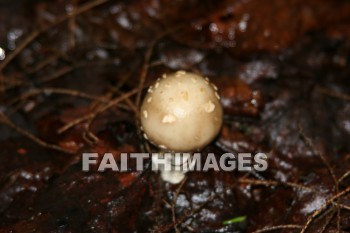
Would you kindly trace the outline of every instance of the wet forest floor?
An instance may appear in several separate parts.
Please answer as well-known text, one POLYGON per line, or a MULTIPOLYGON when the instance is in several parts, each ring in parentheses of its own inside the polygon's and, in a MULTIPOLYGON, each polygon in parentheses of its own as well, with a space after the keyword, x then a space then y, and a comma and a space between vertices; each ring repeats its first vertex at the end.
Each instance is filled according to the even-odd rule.
POLYGON ((2 0, 0 4, 0 171, 0 232, 287 232, 350 232, 350 17, 350 3, 346 1, 306 0, 232 0, 210 1, 190 0, 168 1, 162 0, 118 1, 99 0, 81 1, 2 0), (258 174, 243 172, 188 172, 186 180, 177 186, 162 182, 157 173, 151 172, 146 162, 144 172, 83 172, 81 168, 81 156, 83 152, 113 153, 118 161, 120 153, 158 151, 139 134, 139 105, 147 87, 164 73, 170 73, 177 70, 186 70, 207 76, 218 87, 224 111, 224 124, 218 137, 202 151, 203 156, 210 151, 218 155, 228 152, 267 153, 269 169, 258 174))

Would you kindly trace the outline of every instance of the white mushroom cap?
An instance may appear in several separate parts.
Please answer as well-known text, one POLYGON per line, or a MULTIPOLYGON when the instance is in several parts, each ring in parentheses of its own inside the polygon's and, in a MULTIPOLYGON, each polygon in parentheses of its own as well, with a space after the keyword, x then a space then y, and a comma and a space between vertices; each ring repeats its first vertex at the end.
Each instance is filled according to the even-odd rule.
POLYGON ((141 122, 143 129, 145 138, 157 146, 170 151, 185 152, 201 149, 212 141, 218 133, 222 125, 223 111, 215 85, 209 83, 208 79, 196 74, 183 71, 179 71, 173 74, 163 75, 163 79, 158 79, 156 83, 150 87, 141 107, 141 122))

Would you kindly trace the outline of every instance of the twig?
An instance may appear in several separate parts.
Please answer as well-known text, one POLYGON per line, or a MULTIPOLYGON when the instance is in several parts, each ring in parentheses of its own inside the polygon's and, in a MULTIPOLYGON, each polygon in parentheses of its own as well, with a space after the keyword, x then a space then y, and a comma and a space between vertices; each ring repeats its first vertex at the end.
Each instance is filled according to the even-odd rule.
POLYGON ((137 88, 122 95, 111 101, 102 107, 89 114, 76 119, 70 122, 62 127, 58 130, 58 133, 62 133, 75 126, 78 124, 79 124, 90 119, 92 119, 98 115, 99 114, 105 111, 114 106, 120 102, 131 96, 136 94, 137 92, 138 94, 138 88, 137 88))
POLYGON ((259 233, 273 231, 277 230, 290 229, 300 229, 304 226, 299 225, 295 225, 289 224, 287 225, 283 225, 267 227, 253 232, 254 233, 259 233))
MULTIPOLYGON (((45 77, 43 77, 36 81, 38 85, 39 84, 42 84, 46 82, 52 81, 63 76, 64 75, 69 73, 74 70, 75 67, 68 66, 70 67, 64 67, 61 69, 57 71, 53 74, 45 77)), ((22 85, 25 83, 23 82, 17 82, 7 86, 1 90, 3 92, 22 85)))
POLYGON ((57 71, 53 74, 45 77, 43 77, 37 80, 38 85, 39 84, 42 84, 47 82, 52 81, 56 79, 61 77, 62 76, 67 74, 74 70, 76 68, 73 66, 66 66, 68 67, 64 67, 57 71))
POLYGON ((38 89, 33 89, 12 100, 8 105, 12 105, 20 101, 26 100, 30 97, 35 96, 41 94, 47 94, 45 95, 54 94, 58 94, 67 95, 94 100, 100 102, 105 103, 109 102, 107 101, 109 100, 102 97, 96 96, 82 92, 76 90, 72 90, 63 88, 36 88, 38 89))
POLYGON ((342 183, 343 181, 344 180, 348 177, 350 176, 350 171, 347 171, 346 173, 341 176, 338 180, 338 183, 342 183))
POLYGON ((8 126, 13 129, 20 134, 26 137, 35 142, 41 146, 46 148, 62 152, 69 154, 74 154, 75 152, 63 148, 57 145, 47 143, 29 132, 15 125, 4 113, 0 112, 0 123, 2 123, 8 126))
MULTIPOLYGON (((140 81, 138 87, 139 91, 137 94, 135 102, 137 109, 140 109, 140 107, 142 91, 144 88, 148 72, 149 65, 150 61, 153 51, 154 47, 158 41, 158 40, 167 35, 173 32, 178 30, 184 26, 182 25, 179 26, 174 28, 167 29, 160 34, 155 37, 151 42, 144 56, 144 60, 140 76, 140 81)), ((142 138, 142 133, 140 129, 140 125, 141 125, 140 121, 139 112, 136 116, 137 129, 137 133, 140 139, 142 138)), ((150 146, 146 143, 148 145, 144 145, 146 148, 150 146)))
MULTIPOLYGON (((74 48, 76 43, 75 38, 76 23, 75 14, 74 16, 70 18, 68 22, 69 34, 69 46, 70 48, 74 48)), ((69 12, 69 14, 74 14, 74 12, 76 9, 76 0, 72 0, 71 2, 72 12, 69 12)))
MULTIPOLYGON (((207 201, 203 203, 197 208, 191 211, 189 211, 182 216, 176 220, 176 225, 182 224, 184 222, 188 219, 193 217, 194 215, 195 214, 201 210, 216 197, 215 193, 214 195, 210 197, 207 201)), ((174 228, 174 224, 172 222, 171 224, 167 224, 162 226, 157 227, 157 228, 152 230, 151 232, 154 233, 165 233, 169 231, 173 228, 174 228)))
POLYGON ((320 229, 320 233, 326 232, 325 231, 334 217, 334 216, 336 212, 336 210, 335 212, 333 208, 330 212, 331 212, 331 215, 328 217, 323 225, 324 226, 320 229))
MULTIPOLYGON (((91 130, 91 125, 97 115, 95 115, 95 116, 89 119, 88 119, 86 124, 84 124, 84 128, 85 130, 83 134, 83 139, 88 143, 91 145, 92 145, 96 144, 99 140, 99 139, 91 130)), ((98 111, 98 108, 102 108, 104 106, 99 102, 95 102, 94 104, 93 102, 92 110, 94 111, 98 111)), ((112 98, 113 94, 112 92, 108 92, 106 95, 107 98, 112 98)), ((119 106, 121 107, 120 104, 119 106)), ((121 94, 122 96, 122 93, 121 94)))
MULTIPOLYGON (((313 153, 318 155, 321 160, 326 167, 333 180, 335 187, 335 193, 338 194, 339 192, 339 184, 333 169, 332 168, 330 164, 320 151, 317 150, 312 141, 311 138, 310 138, 305 135, 303 127, 299 124, 299 132, 300 134, 304 139, 306 143, 313 152, 313 153)), ((337 229, 339 232, 340 226, 340 208, 337 208, 337 229)), ((337 199, 336 198, 336 202, 338 203, 341 201, 337 199)))
POLYGON ((176 233, 180 233, 179 228, 178 230, 178 225, 176 221, 176 204, 178 197, 179 194, 181 190, 187 179, 187 177, 184 179, 183 179, 176 191, 174 196, 173 199, 171 206, 172 214, 172 219, 174 226, 175 231, 176 233))
MULTIPOLYGON (((350 192, 350 187, 346 188, 348 189, 343 190, 343 191, 338 193, 338 194, 333 196, 326 201, 321 207, 314 211, 312 215, 309 217, 308 218, 301 232, 299 233, 305 233, 306 231, 309 227, 313 220, 321 213, 331 204, 340 197, 345 195, 346 194, 350 192)), ((337 205, 339 205, 338 202, 337 205)))
POLYGON ((74 11, 70 14, 68 14, 58 17, 54 22, 47 24, 49 25, 44 26, 40 29, 32 32, 22 41, 12 53, 8 54, 4 61, 0 64, 0 74, 6 66, 28 45, 41 34, 53 27, 64 22, 69 19, 87 11, 91 9, 108 1, 109 0, 94 0, 96 1, 91 1, 86 3, 79 7, 74 11))
POLYGON ((41 31, 42 30, 37 30, 33 31, 19 44, 13 52, 8 54, 5 59, 0 64, 0 72, 2 72, 5 67, 28 45, 29 44, 38 36, 40 35, 41 31))
POLYGON ((316 92, 317 91, 321 93, 325 94, 329 96, 341 99, 348 101, 350 101, 350 96, 342 93, 335 92, 331 90, 327 89, 323 87, 317 86, 316 88, 316 92))
MULTIPOLYGON (((91 126, 93 122, 97 116, 97 113, 94 117, 89 119, 85 125, 85 131, 83 135, 84 140, 88 142, 90 144, 96 144, 99 140, 99 139, 91 130, 91 126)), ((124 100, 131 109, 132 110, 137 114, 138 112, 135 106, 130 99, 130 97, 128 97, 124 100)), ((101 108, 105 107, 103 106, 99 107, 101 108)))
POLYGON ((333 203, 333 204, 338 206, 343 209, 350 211, 350 206, 343 204, 333 203))
POLYGON ((144 85, 146 81, 150 61, 153 51, 154 47, 159 40, 165 36, 169 34, 178 30, 184 26, 182 25, 179 26, 174 28, 167 29, 158 35, 151 41, 150 45, 146 51, 145 55, 144 56, 144 61, 143 66, 141 71, 140 80, 138 88, 139 88, 139 92, 136 98, 135 104, 138 109, 139 109, 141 100, 141 96, 144 85))
POLYGON ((312 188, 301 185, 295 183, 287 182, 274 181, 268 180, 258 180, 241 178, 237 180, 239 183, 256 185, 273 186, 288 186, 293 188, 302 189, 309 191, 314 191, 312 188))
POLYGON ((51 64, 59 58, 61 57, 61 54, 53 54, 36 64, 34 67, 26 68, 26 72, 29 74, 32 74, 42 69, 48 65, 51 64))

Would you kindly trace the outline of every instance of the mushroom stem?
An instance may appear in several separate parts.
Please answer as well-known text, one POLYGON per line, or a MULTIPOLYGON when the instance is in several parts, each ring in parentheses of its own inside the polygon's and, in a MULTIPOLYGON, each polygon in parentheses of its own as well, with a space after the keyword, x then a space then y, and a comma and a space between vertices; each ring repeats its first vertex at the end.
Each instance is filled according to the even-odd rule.
POLYGON ((193 168, 194 164, 189 164, 188 162, 191 156, 191 153, 181 153, 183 154, 178 153, 168 152, 161 150, 160 153, 152 155, 152 169, 155 170, 160 171, 161 177, 164 181, 174 184, 180 183, 185 177, 185 173, 193 168))

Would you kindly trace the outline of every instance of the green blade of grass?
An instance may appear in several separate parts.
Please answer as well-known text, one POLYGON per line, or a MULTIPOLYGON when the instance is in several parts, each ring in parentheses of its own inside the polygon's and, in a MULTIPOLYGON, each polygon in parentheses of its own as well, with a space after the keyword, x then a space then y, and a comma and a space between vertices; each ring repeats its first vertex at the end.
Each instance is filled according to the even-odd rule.
POLYGON ((244 222, 246 220, 246 216, 241 216, 237 217, 227 220, 223 222, 223 225, 227 225, 231 224, 244 222))

